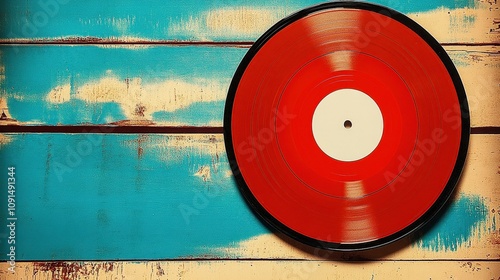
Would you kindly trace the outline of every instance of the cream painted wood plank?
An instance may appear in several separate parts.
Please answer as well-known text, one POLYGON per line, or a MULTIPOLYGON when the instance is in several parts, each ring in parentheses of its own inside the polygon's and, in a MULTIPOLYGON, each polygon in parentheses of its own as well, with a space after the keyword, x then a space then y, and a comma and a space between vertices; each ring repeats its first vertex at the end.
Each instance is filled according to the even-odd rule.
POLYGON ((496 126, 500 126, 500 47, 479 47, 471 48, 463 46, 448 46, 444 48, 452 59, 459 73, 465 88, 468 100, 472 127, 496 126))
POLYGON ((96 262, 16 263, 16 272, 10 275, 7 270, 8 264, 4 263, 0 264, 0 275, 2 279, 13 280, 48 280, 59 279, 63 280, 78 279, 98 280, 111 279, 159 279, 237 279, 241 280, 268 279, 343 279, 347 280, 360 279, 403 279, 408 280, 419 279, 490 279, 497 280, 500 276, 500 262, 486 261, 396 261, 348 262, 313 261, 291 261, 287 260, 277 261, 216 261, 161 261, 139 262, 96 262))
POLYGON ((500 16, 500 3, 496 0, 475 0, 476 7, 453 9, 439 8, 431 11, 411 13, 407 15, 423 27, 434 37, 441 43, 451 42, 470 43, 500 43, 500 28, 499 24, 500 16))

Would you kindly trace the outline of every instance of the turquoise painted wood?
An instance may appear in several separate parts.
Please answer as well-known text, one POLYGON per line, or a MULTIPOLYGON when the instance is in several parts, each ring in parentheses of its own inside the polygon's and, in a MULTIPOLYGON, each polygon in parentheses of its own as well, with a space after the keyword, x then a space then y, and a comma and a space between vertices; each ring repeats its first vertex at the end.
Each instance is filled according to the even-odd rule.
POLYGON ((4 69, 5 80, 0 80, 0 96, 3 100, 2 109, 8 108, 8 116, 24 124, 71 125, 88 123, 95 124, 107 124, 127 120, 148 120, 169 125, 188 125, 201 126, 214 124, 221 125, 225 99, 230 81, 237 66, 247 49, 223 47, 175 47, 113 48, 109 45, 104 47, 96 46, 22 46, 18 47, 6 46, 0 47, 0 69, 4 69))
MULTIPOLYGON (((146 259, 208 257, 212 255, 210 248, 222 247, 267 231, 246 206, 233 181, 223 147, 222 138, 211 135, 193 136, 151 135, 47 134, 19 134, 6 136, 9 142, 0 148, 0 177, 3 183, 7 181, 7 167, 16 167, 16 260, 83 260, 146 259)), ((7 230, 5 226, 0 229, 1 253, 7 250, 7 230)), ((1 195, 1 220, 6 221, 6 198, 4 191, 1 195)), ((3 253, 0 259, 7 258, 3 253)))
MULTIPOLYGON (((192 126, 221 126, 226 95, 233 73, 249 48, 225 47, 185 46, 180 47, 166 46, 78 46, 0 46, 0 67, 4 78, 0 80, 0 105, 10 118, 16 119, 22 125, 49 125, 114 124, 127 121, 151 125, 192 126)), ((491 110, 482 110, 491 104, 495 89, 499 79, 495 80, 497 53, 498 49, 478 49, 471 46, 461 49, 453 49, 448 52, 459 71, 467 74, 481 64, 479 77, 473 75, 463 76, 473 113, 473 125, 492 126, 498 122, 491 110)))
MULTIPOLYGON (((226 158, 221 135, 148 135, 68 134, 3 134, 0 150, 0 182, 7 182, 8 167, 16 167, 16 247, 17 260, 93 260, 199 258, 237 258, 246 256, 227 253, 220 248, 234 248, 241 241, 269 232, 247 207, 237 189, 226 158)), ((471 241, 478 232, 483 238, 496 230, 496 225, 487 206, 488 198, 477 194, 459 193, 455 201, 439 220, 431 226, 429 231, 415 240, 415 246, 431 251, 453 251, 471 241)), ((2 253, 6 250, 7 227, 0 227, 2 253)), ((1 193, 1 220, 6 221, 5 193, 1 193)), ((3 254, 0 259, 7 257, 3 254)))
MULTIPOLYGON (((0 15, 0 38, 15 38, 19 39, 48 38, 56 39, 70 37, 125 38, 138 38, 158 40, 253 40, 261 34, 261 27, 268 27, 274 22, 295 11, 325 1, 309 0, 290 0, 282 1, 246 0, 230 1, 226 0, 208 1, 183 0, 165 1, 161 0, 143 1, 104 1, 96 0, 86 1, 64 0, 29 0, 27 1, 6 1, 1 4, 0 15), (235 20, 239 17, 247 17, 251 21, 254 15, 260 15, 260 22, 254 22, 247 26, 233 26, 229 28, 220 25, 220 20, 224 18, 229 21, 235 20), (242 10, 246 12, 237 13, 242 10)), ((387 6, 405 13, 429 11, 441 8, 452 8, 474 7, 477 3, 472 0, 427 0, 423 1, 417 0, 400 1, 394 0, 375 0, 370 2, 387 6)))

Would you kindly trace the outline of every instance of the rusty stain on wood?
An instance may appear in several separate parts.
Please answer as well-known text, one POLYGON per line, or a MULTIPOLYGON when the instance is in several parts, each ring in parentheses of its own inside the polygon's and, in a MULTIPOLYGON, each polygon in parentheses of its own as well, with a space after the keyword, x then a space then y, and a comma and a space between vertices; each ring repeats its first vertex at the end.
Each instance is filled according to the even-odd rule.
POLYGON ((156 265, 156 276, 161 277, 165 275, 165 272, 163 268, 162 267, 160 262, 157 262, 156 265))
MULTIPOLYGON (((64 277, 57 274, 57 270, 52 271, 50 267, 44 271, 36 270, 35 263, 20 263, 20 270, 12 279, 62 280, 85 279, 148 279, 153 280, 174 278, 179 279, 258 279, 264 276, 275 279, 321 279, 328 275, 335 275, 337 279, 397 279, 404 278, 409 280, 422 279, 499 279, 500 266, 494 261, 465 260, 461 261, 439 261, 427 260, 405 261, 348 261, 342 262, 299 260, 273 260, 252 259, 248 260, 234 260, 229 262, 220 260, 202 261, 166 261, 142 262, 122 261, 110 262, 111 269, 80 270, 76 269, 77 273, 66 273, 64 277), (416 267, 423 267, 426 269, 416 269, 416 267)), ((75 262, 77 266, 95 266, 99 263, 75 262)), ((70 266, 72 262, 69 262, 65 265, 70 266)), ((6 264, 0 264, 1 269, 6 264)))
POLYGON ((166 40, 152 39, 130 38, 114 38, 78 37, 66 37, 64 38, 36 39, 12 39, 0 38, 0 45, 114 45, 119 46, 121 45, 125 47, 133 45, 154 46, 198 46, 221 47, 249 48, 255 41, 202 41, 180 40, 166 40))
POLYGON ((114 270, 114 262, 100 262, 96 263, 88 262, 73 262, 60 261, 56 262, 33 262, 33 277, 42 272, 49 272, 52 280, 71 280, 80 279, 81 277, 98 276, 100 272, 106 273, 110 272, 114 270))
POLYGON ((489 237, 489 239, 491 243, 491 244, 496 245, 500 245, 500 230, 495 230, 497 231, 492 232, 489 237))

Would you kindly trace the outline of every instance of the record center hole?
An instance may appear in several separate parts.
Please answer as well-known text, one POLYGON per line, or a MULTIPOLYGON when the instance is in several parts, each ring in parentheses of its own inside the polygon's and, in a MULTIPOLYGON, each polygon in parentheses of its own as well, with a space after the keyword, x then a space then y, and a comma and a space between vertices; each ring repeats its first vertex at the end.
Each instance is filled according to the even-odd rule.
POLYGON ((350 129, 352 126, 352 122, 350 120, 346 120, 344 123, 344 127, 347 129, 350 129))

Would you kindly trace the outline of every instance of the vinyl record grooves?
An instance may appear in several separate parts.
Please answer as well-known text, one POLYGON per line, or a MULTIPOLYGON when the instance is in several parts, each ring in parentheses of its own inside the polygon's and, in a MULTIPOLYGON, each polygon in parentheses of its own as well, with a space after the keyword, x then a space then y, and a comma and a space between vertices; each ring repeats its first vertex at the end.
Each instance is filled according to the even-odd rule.
POLYGON ((308 245, 327 249, 344 251, 369 249, 393 242, 419 228, 437 213, 452 193, 463 167, 468 145, 470 125, 466 95, 458 73, 443 48, 420 26, 402 14, 381 6, 355 2, 332 2, 305 9, 279 22, 255 42, 238 67, 231 84, 225 109, 224 126, 225 141, 229 160, 241 191, 252 208, 267 222, 280 231, 308 245))

